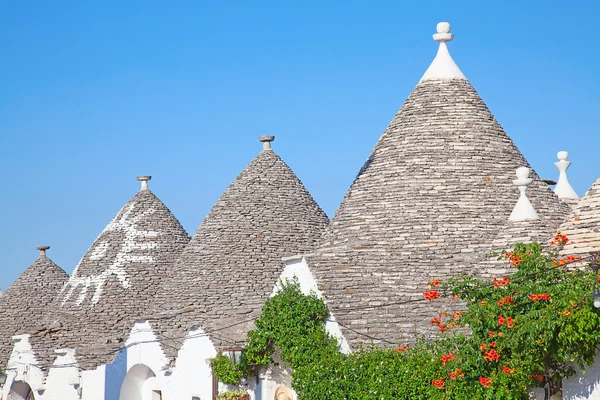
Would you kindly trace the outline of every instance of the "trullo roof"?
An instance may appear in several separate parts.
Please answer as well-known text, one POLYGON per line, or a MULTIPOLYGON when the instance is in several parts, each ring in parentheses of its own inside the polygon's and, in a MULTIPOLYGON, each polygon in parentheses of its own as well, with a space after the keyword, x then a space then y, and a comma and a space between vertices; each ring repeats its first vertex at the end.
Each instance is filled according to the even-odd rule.
MULTIPOLYGON (((472 271, 493 249, 492 243, 504 227, 519 195, 512 183, 516 167, 530 166, 449 55, 446 42, 452 39, 448 23, 440 23, 434 39, 440 43, 440 49, 431 66, 385 130, 346 195, 327 230, 320 251, 308 258, 311 269, 351 347, 373 341, 380 345, 395 345, 414 341, 416 335, 432 335, 436 330, 428 321, 437 314, 436 307, 424 301, 422 293, 429 281, 472 271)), ((534 171, 527 194, 541 219, 540 226, 550 226, 553 230, 566 217, 568 209, 534 171)))
POLYGON ((7 360, 13 347, 12 335, 31 333, 41 327, 41 321, 51 310, 50 306, 63 287, 68 278, 68 274, 46 256, 46 251, 50 246, 39 246, 40 255, 9 287, 0 300, 0 359, 4 364, 7 360))
POLYGON ((252 326, 250 319, 258 315, 264 302, 272 292, 283 269, 282 257, 310 251, 318 241, 329 220, 291 169, 269 146, 274 137, 263 136, 264 149, 236 178, 221 196, 200 226, 165 282, 159 306, 163 308, 167 298, 175 310, 187 307, 195 311, 181 314, 176 318, 158 320, 157 326, 163 337, 174 339, 173 343, 162 347, 171 357, 175 356, 174 350, 180 346, 181 340, 192 327, 199 327, 206 331, 218 347, 231 346, 245 341, 245 334, 252 326))
POLYGON ((47 326, 56 338, 52 341, 47 337, 39 338, 34 344, 35 350, 46 354, 46 362, 50 362, 53 356, 52 351, 57 348, 75 348, 78 361, 81 367, 89 368, 109 362, 116 356, 119 348, 125 342, 136 318, 147 314, 160 283, 189 240, 189 236, 176 218, 157 196, 149 190, 147 182, 151 177, 137 177, 142 183, 142 189, 130 199, 94 242, 80 262, 55 302, 57 317, 46 319, 47 326))

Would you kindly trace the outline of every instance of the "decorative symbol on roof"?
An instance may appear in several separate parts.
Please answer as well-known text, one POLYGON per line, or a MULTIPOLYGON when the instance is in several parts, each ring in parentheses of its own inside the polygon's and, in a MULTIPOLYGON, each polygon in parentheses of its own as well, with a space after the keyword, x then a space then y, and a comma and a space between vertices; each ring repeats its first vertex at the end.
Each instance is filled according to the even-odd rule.
POLYGON ((437 24, 437 33, 433 35, 433 39, 440 44, 437 55, 421 79, 421 81, 432 80, 438 80, 461 79, 466 80, 466 78, 463 74, 450 55, 448 50, 447 43, 453 40, 454 36, 450 31, 450 24, 447 22, 441 22, 437 24))
POLYGON ((153 239, 159 236, 158 232, 139 229, 137 223, 156 211, 151 208, 143 212, 134 214, 135 202, 126 206, 105 229, 89 251, 81 260, 67 284, 68 291, 63 300, 63 304, 70 298, 76 289, 80 290, 76 303, 79 306, 86 298, 88 291, 92 288, 94 292, 92 299, 92 304, 96 304, 100 299, 105 284, 109 277, 115 276, 122 287, 128 290, 132 285, 126 269, 127 265, 133 263, 150 263, 154 261, 154 257, 146 254, 148 250, 156 248, 157 244, 153 239), (95 275, 81 276, 79 272, 82 266, 90 261, 98 261, 107 266, 101 273, 95 275), (119 246, 116 254, 110 256, 106 253, 114 246, 119 246), (108 257, 112 257, 112 260, 101 261, 108 257), (114 232, 117 235, 109 235, 114 232), (115 242, 116 237, 119 241, 115 242))
POLYGON ((570 184, 566 173, 567 169, 571 166, 571 161, 567 161, 568 155, 568 151, 560 151, 556 154, 559 161, 554 163, 559 171, 559 178, 554 190, 557 196, 562 199, 577 199, 579 198, 577 194, 570 184))
POLYGON ((535 220, 540 218, 527 196, 526 193, 527 186, 532 183, 533 179, 529 177, 530 169, 526 167, 519 167, 516 171, 517 180, 513 180, 513 184, 516 185, 520 193, 520 196, 508 220, 510 221, 535 220))

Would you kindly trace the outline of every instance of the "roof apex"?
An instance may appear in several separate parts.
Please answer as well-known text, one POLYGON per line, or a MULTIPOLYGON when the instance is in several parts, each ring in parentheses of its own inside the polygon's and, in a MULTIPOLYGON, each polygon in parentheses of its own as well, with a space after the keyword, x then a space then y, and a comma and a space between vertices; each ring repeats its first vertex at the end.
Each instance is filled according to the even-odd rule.
POLYGON ((433 35, 434 40, 439 43, 440 43, 437 54, 420 81, 433 80, 440 80, 459 79, 466 80, 466 78, 460 69, 449 54, 448 48, 446 43, 453 40, 454 35, 450 33, 450 24, 447 22, 441 22, 437 24, 437 33, 433 35))

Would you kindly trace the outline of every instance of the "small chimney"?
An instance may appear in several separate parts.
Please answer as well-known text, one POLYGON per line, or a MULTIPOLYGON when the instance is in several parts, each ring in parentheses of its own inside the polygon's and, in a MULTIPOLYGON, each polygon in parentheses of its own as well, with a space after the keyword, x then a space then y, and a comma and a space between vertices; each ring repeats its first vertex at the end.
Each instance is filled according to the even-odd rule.
POLYGON ((259 136, 259 141, 263 143, 263 151, 269 150, 273 150, 271 148, 271 142, 274 141, 275 137, 273 136, 259 136))
POLYGON ((141 182, 141 189, 139 190, 148 190, 148 181, 152 179, 152 177, 150 176, 139 176, 135 178, 141 182))
POLYGON ((530 169, 526 167, 521 167, 516 170, 517 179, 513 180, 513 184, 517 187, 520 193, 520 196, 508 220, 511 221, 536 220, 540 218, 527 196, 526 193, 527 186, 534 180, 529 177, 530 169))
POLYGON ((49 248, 50 250, 50 246, 45 245, 43 246, 39 246, 35 247, 40 251, 40 253, 39 257, 46 257, 46 252, 49 248))

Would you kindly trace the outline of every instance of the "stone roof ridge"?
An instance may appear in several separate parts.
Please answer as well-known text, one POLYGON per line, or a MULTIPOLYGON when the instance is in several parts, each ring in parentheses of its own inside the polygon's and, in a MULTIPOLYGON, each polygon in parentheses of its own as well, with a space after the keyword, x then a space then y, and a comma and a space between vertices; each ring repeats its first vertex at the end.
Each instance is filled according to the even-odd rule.
POLYGON ((449 54, 447 43, 453 40, 454 36, 450 31, 450 24, 447 22, 441 22, 437 24, 437 33, 432 36, 434 40, 440 44, 436 56, 423 76, 420 81, 433 80, 443 80, 458 79, 465 80, 467 79, 449 54))
POLYGON ((516 171, 517 179, 513 180, 513 184, 518 188, 520 195, 518 200, 509 218, 509 221, 534 220, 538 220, 540 218, 535 209, 528 198, 526 194, 527 187, 533 182, 533 178, 529 178, 530 169, 526 167, 519 167, 516 171))
POLYGON ((572 212, 568 219, 562 223, 558 230, 569 238, 569 242, 561 249, 561 254, 568 255, 576 255, 585 256, 587 253, 600 251, 600 177, 596 181, 574 207, 572 212))
POLYGON ((574 199, 578 201, 579 197, 575 191, 569 183, 566 171, 570 167, 571 163, 570 161, 567 161, 568 155, 568 151, 559 151, 557 154, 558 161, 554 163, 559 171, 559 177, 556 185, 554 191, 559 198, 564 200, 567 199, 574 199))

